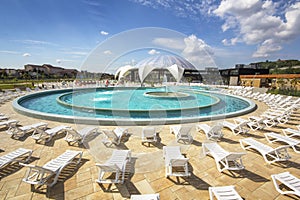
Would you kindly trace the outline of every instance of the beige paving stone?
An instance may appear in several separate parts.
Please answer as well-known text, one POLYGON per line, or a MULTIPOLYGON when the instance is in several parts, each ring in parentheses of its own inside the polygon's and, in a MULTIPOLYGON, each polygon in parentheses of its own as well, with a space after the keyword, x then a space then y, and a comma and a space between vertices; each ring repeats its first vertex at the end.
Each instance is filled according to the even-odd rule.
MULTIPOLYGON (((159 192, 165 189, 166 188, 170 187, 173 183, 173 182, 166 178, 161 178, 159 179, 158 179, 154 181, 150 182, 150 184, 154 191, 159 192)), ((173 176, 172 178, 174 178, 173 176)))
POLYGON ((83 185, 83 186, 75 188, 76 189, 70 190, 65 192, 65 195, 66 199, 74 199, 78 198, 83 197, 85 196, 93 193, 93 187, 92 189, 91 185, 83 185))
MULTIPOLYGON (((243 161, 246 168, 245 172, 241 173, 242 177, 232 177, 217 171, 215 162, 212 157, 201 155, 202 148, 201 143, 206 140, 205 135, 194 130, 192 132, 195 141, 190 145, 186 145, 176 142, 174 135, 169 133, 169 125, 158 127, 160 131, 161 145, 154 147, 145 147, 140 144, 140 131, 141 127, 128 127, 132 135, 119 147, 105 148, 100 142, 96 148, 87 149, 83 147, 73 146, 68 145, 63 139, 63 134, 54 138, 53 142, 46 144, 37 144, 33 139, 28 136, 22 140, 16 140, 12 139, 6 134, 4 129, 0 130, 1 137, 0 146, 6 152, 0 152, 0 156, 17 148, 22 147, 29 148, 34 150, 32 164, 44 165, 45 163, 61 154, 67 149, 79 150, 83 151, 83 160, 79 168, 75 170, 74 174, 66 174, 62 175, 62 179, 52 188, 42 187, 40 192, 32 192, 29 184, 23 183, 21 180, 25 173, 26 168, 21 168, 9 174, 0 180, 0 199, 106 199, 129 199, 131 194, 150 193, 160 193, 161 199, 181 200, 190 199, 209 199, 208 194, 208 186, 234 185, 243 198, 247 199, 298 199, 294 196, 280 195, 274 188, 270 175, 276 173, 288 171, 297 176, 300 172, 300 156, 289 149, 289 152, 292 157, 291 161, 285 166, 270 165, 266 164, 261 155, 250 151, 243 157, 243 161), (154 159, 155 162, 150 162, 148 169, 144 168, 136 162, 130 170, 131 173, 128 180, 123 184, 112 185, 111 191, 103 190, 100 185, 95 182, 97 178, 99 171, 95 165, 96 161, 104 162, 110 157, 112 150, 117 148, 122 149, 131 149, 134 155, 145 155, 147 158, 139 157, 140 160, 149 160, 154 159), (188 178, 179 178, 179 183, 175 177, 168 179, 164 177, 165 171, 162 155, 162 147, 165 145, 180 145, 185 156, 189 158, 189 167, 192 175, 188 178), (155 163, 155 168, 151 169, 150 163, 155 163), (101 152, 98 156, 94 156, 95 151, 101 152)), ((282 128, 277 127, 264 131, 250 131, 250 134, 234 136, 229 130, 223 129, 224 137, 219 143, 223 148, 229 151, 245 151, 240 148, 239 139, 251 137, 268 144, 264 137, 264 133, 271 131, 280 132, 282 128)), ((12 108, 10 101, 4 105, 0 106, 0 111, 18 120, 25 125, 45 120, 42 120, 23 116, 15 112, 12 108)), ((245 120, 249 115, 257 115, 263 112, 266 108, 265 103, 257 102, 258 106, 257 110, 244 116, 245 120)), ((49 127, 54 127, 63 123, 49 121, 49 127)), ((279 125, 284 128, 296 126, 289 124, 279 125)), ((299 120, 292 120, 293 123, 299 124, 299 120)), ((103 127, 100 128, 112 129, 115 127, 103 127)), ((270 146, 278 147, 278 144, 271 144, 270 146)), ((65 173, 72 171, 70 167, 65 173)), ((296 116, 300 119, 299 111, 296 116)), ((68 124, 67 125, 74 126, 74 124, 68 124)), ((232 121, 232 118, 226 120, 232 121)))
POLYGON ((152 188, 148 181, 144 180, 138 182, 137 183, 136 181, 135 186, 140 193, 143 194, 148 194, 155 193, 155 192, 152 188))

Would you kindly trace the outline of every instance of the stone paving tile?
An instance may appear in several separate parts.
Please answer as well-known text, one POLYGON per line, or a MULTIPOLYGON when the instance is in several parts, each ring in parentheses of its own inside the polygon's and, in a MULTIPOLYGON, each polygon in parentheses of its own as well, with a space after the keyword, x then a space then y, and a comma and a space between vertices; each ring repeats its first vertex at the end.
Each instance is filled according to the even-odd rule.
MULTIPOLYGON (((30 185, 21 182, 27 168, 13 165, 12 170, 5 168, 5 172, 1 171, 0 190, 0 199, 67 199, 84 199, 88 200, 93 199, 123 199, 129 199, 131 194, 156 193, 160 194, 161 199, 185 199, 209 199, 208 192, 208 186, 235 185, 236 189, 244 199, 274 199, 278 200, 293 199, 299 198, 295 196, 280 195, 275 189, 271 180, 271 174, 289 171, 296 176, 300 174, 300 156, 296 153, 289 149, 292 159, 284 165, 272 165, 266 164, 261 155, 251 151, 246 151, 247 153, 243 158, 246 169, 241 172, 238 177, 233 177, 226 171, 223 173, 218 172, 214 158, 202 154, 202 144, 206 139, 204 134, 193 129, 192 133, 194 140, 192 144, 186 145, 175 141, 175 136, 169 133, 169 126, 159 126, 161 142, 158 146, 145 147, 140 144, 140 133, 141 127, 129 127, 129 130, 132 135, 124 141, 126 143, 117 148, 130 149, 136 155, 143 153, 149 156, 150 161, 158 168, 151 169, 151 165, 148 169, 141 170, 137 162, 129 164, 130 167, 128 177, 124 184, 120 184, 112 185, 108 191, 108 184, 102 186, 95 182, 98 176, 99 170, 95 165, 96 161, 105 162, 110 156, 112 151, 115 147, 104 149, 101 143, 95 150, 99 151, 101 157, 95 157, 93 150, 77 145, 71 146, 63 140, 63 134, 54 138, 52 142, 45 144, 36 143, 30 136, 30 134, 19 140, 10 138, 5 132, 6 129, 0 129, 1 136, 0 145, 6 152, 0 152, 0 156, 21 147, 32 149, 34 150, 33 157, 29 164, 45 165, 45 163, 61 154, 67 149, 79 150, 83 151, 83 159, 78 169, 75 169, 71 166, 66 169, 56 185, 52 187, 43 186, 37 190, 32 191, 30 185), (154 156, 162 155, 161 151, 164 145, 177 145, 181 146, 182 153, 189 158, 189 167, 191 172, 191 176, 187 178, 177 178, 175 177, 165 178, 165 170, 163 161, 154 156)), ((263 131, 250 131, 250 134, 240 135, 235 136, 229 130, 223 129, 224 137, 219 143, 223 148, 229 151, 245 151, 240 147, 239 139, 248 137, 252 137, 275 148, 279 144, 269 144, 264 137, 264 133, 271 131, 280 132, 282 128, 293 127, 300 122, 300 112, 298 111, 290 122, 290 124, 286 124, 263 131)), ((20 120, 20 124, 25 125, 38 122, 43 120, 27 117, 19 114, 14 111, 10 102, 0 106, 0 111, 10 116, 14 119, 20 120)), ((257 110, 242 117, 247 119, 247 116, 258 115, 263 112, 267 107, 261 102, 255 102, 259 105, 257 110)), ((54 127, 64 123, 53 122, 49 121, 49 127, 54 127)), ((101 128, 113 128, 115 127, 102 127, 101 128)), ((232 121, 232 118, 226 120, 232 121)), ((72 126, 72 124, 65 124, 72 126)))

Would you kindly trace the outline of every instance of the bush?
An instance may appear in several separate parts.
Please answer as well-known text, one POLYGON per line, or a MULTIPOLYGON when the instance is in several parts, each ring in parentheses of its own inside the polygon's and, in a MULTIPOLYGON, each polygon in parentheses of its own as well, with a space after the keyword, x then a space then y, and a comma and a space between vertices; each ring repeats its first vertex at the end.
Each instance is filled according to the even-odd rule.
POLYGON ((294 89, 270 89, 269 88, 268 93, 274 94, 278 94, 291 96, 295 96, 300 97, 300 90, 294 89))

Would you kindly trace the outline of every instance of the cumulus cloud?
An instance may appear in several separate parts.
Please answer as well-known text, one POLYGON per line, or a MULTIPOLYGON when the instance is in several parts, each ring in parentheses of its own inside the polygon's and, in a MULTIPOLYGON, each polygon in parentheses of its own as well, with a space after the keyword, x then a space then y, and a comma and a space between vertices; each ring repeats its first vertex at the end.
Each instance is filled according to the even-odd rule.
POLYGON ((102 52, 107 55, 111 55, 113 53, 109 50, 105 50, 107 51, 102 52))
POLYGON ((101 31, 100 34, 103 35, 108 35, 110 33, 103 31, 101 31))
POLYGON ((29 53, 25 53, 24 52, 23 57, 30 57, 32 55, 29 53))
POLYGON ((213 58, 214 52, 212 47, 211 47, 207 44, 201 39, 194 35, 190 35, 190 36, 183 38, 157 38, 153 40, 153 43, 157 45, 171 49, 173 49, 180 52, 182 56, 196 66, 196 67, 201 68, 215 65, 214 62, 213 58))
POLYGON ((152 55, 159 54, 160 54, 160 52, 154 49, 150 49, 152 50, 148 51, 148 54, 152 55))
POLYGON ((221 30, 226 31, 230 29, 234 30, 236 34, 235 38, 225 39, 222 41, 224 45, 234 45, 238 42, 242 42, 251 45, 258 45, 257 51, 253 53, 253 57, 267 57, 272 53, 282 49, 282 45, 296 38, 300 33, 300 2, 289 5, 282 6, 279 2, 273 2, 269 0, 264 1, 260 0, 227 0, 221 2, 219 6, 212 13, 225 20, 221 30), (278 13, 283 13, 283 15, 279 17, 278 13), (285 10, 281 10, 283 6, 285 10))
POLYGON ((206 44, 203 40, 198 38, 194 35, 190 35, 189 37, 184 38, 185 47, 182 52, 182 55, 188 60, 194 64, 199 67, 206 67, 214 65, 214 61, 212 57, 214 55, 213 50, 210 46, 206 44))

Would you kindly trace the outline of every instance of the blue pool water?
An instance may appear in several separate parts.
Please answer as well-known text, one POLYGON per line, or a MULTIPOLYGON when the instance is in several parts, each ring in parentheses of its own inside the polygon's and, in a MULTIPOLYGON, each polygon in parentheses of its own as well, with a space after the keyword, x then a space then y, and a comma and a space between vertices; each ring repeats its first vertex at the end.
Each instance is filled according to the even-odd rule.
POLYGON ((207 91, 197 86, 192 88, 177 88, 178 91, 187 93, 190 97, 179 99, 166 99, 146 97, 144 93, 148 91, 162 91, 166 89, 162 88, 141 88, 137 89, 119 88, 105 88, 81 90, 72 93, 72 90, 63 90, 51 91, 27 96, 23 97, 18 100, 18 105, 27 110, 37 111, 38 113, 54 114, 58 116, 70 116, 106 119, 157 119, 166 118, 170 119, 197 118, 203 116, 225 115, 241 111, 246 109, 250 106, 249 102, 243 99, 218 93, 207 91), (57 99, 67 104, 65 105, 58 103, 57 99))

